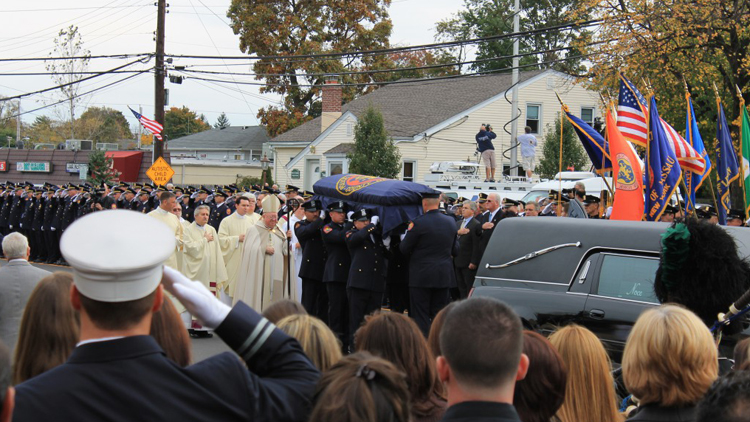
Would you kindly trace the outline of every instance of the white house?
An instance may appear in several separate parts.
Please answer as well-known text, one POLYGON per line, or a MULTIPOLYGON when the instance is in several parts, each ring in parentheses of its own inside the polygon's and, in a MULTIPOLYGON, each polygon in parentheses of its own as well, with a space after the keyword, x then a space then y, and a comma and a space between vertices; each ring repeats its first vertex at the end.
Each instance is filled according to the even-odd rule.
MULTIPOLYGON (((421 181, 433 162, 464 160, 477 161, 475 136, 483 122, 491 124, 498 138, 494 141, 498 162, 508 169, 510 153, 502 154, 511 146, 510 135, 503 130, 504 125, 510 133, 511 109, 511 74, 495 74, 429 81, 422 80, 388 85, 341 106, 341 92, 336 83, 328 83, 323 89, 323 115, 274 138, 267 143, 273 153, 274 179, 280 186, 288 183, 310 190, 315 182, 322 177, 349 172, 346 155, 354 141, 354 129, 358 117, 371 104, 380 110, 383 115, 385 127, 399 149, 402 157, 401 179, 409 181, 421 181)), ((562 108, 555 96, 556 91, 574 113, 591 124, 602 112, 597 93, 580 84, 575 84, 571 76, 552 70, 521 71, 519 84, 520 134, 525 126, 530 126, 540 142, 537 148, 537 158, 541 157, 541 143, 562 108)))

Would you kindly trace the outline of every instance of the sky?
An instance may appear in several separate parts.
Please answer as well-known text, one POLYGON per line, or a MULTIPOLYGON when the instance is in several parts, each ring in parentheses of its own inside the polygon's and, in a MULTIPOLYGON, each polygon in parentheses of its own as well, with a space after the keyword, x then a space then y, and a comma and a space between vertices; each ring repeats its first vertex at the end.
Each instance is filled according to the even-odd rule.
MULTIPOLYGON (((74 2, 62 2, 55 0, 31 0, 26 2, 16 2, 0 11, 0 58, 46 57, 54 48, 53 40, 61 29, 73 25, 78 25, 85 46, 92 55, 131 54, 153 52, 155 48, 156 13, 155 0, 78 0, 74 2)), ((234 34, 225 15, 232 0, 168 0, 169 8, 166 17, 166 53, 175 54, 240 56, 239 37, 234 34)), ((226 113, 232 125, 258 125, 257 109, 270 105, 279 105, 280 97, 276 95, 260 94, 257 86, 220 84, 188 79, 180 85, 164 82, 169 91, 169 106, 185 106, 206 116, 212 125, 222 112, 226 113)), ((435 42, 435 23, 459 11, 463 0, 393 0, 389 10, 393 25, 391 45, 417 45, 435 42)), ((154 75, 146 73, 86 96, 76 112, 77 117, 89 106, 104 106, 120 110, 134 127, 137 123, 127 106, 137 110, 142 107, 144 116, 154 117, 154 75)), ((44 61, 0 62, 0 96, 8 97, 55 86, 50 76, 11 76, 2 74, 26 72, 45 72, 44 61)), ((35 109, 60 99, 58 90, 21 99, 22 112, 35 109)), ((60 119, 68 113, 67 108, 53 107, 23 115, 22 122, 31 124, 37 116, 45 115, 60 119)), ((81 92, 100 87, 132 74, 111 74, 81 84, 81 92)), ((108 70, 134 60, 91 60, 90 71, 108 70)), ((226 66, 219 60, 214 70, 249 72, 250 66, 226 66)), ((198 64, 194 59, 175 59, 174 65, 198 64)), ((127 69, 143 69, 153 66, 153 61, 148 64, 136 64, 127 69)))

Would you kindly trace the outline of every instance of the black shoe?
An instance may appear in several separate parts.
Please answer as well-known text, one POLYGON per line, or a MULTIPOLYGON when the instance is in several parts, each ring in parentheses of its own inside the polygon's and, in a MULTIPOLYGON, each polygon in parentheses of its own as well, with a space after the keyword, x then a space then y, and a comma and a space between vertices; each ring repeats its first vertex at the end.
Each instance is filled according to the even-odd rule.
POLYGON ((490 179, 489 183, 490 182, 491 183, 495 183, 496 181, 494 179, 490 179))

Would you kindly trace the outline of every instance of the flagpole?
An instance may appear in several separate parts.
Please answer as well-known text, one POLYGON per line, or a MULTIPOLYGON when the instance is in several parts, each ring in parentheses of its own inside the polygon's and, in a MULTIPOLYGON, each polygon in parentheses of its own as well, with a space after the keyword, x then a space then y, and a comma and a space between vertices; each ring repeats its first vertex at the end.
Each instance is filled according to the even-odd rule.
MULTIPOLYGON (((688 118, 687 125, 686 123, 687 129, 688 141, 691 146, 695 147, 693 139, 692 126, 692 117, 690 101, 690 94, 686 80, 685 80, 683 76, 683 82, 685 87, 686 93, 686 103, 688 118)), ((682 182, 688 196, 688 202, 691 207, 691 213, 695 212, 695 203, 693 199, 692 187, 693 183, 693 175, 689 175, 691 179, 691 189, 688 188, 683 177, 682 182)))
MULTIPOLYGON (((645 113, 646 126, 647 130, 646 150, 646 154, 645 171, 646 175, 644 184, 644 188, 650 185, 649 181, 650 169, 650 146, 652 134, 650 127, 650 113, 645 113)), ((644 210, 643 221, 647 220, 647 212, 644 206, 644 210)), ((649 96, 647 99, 647 103, 650 104, 652 95, 649 91, 649 96)), ((648 191, 646 188, 645 194, 648 195, 648 191)), ((648 201, 644 201, 644 205, 645 203, 648 201)))
POLYGON ((562 212, 562 170, 563 160, 562 156, 563 152, 563 138, 564 120, 563 113, 565 112, 564 107, 561 102, 560 127, 560 135, 559 158, 559 177, 558 202, 556 215, 559 217, 562 212))
POLYGON ((748 204, 747 200, 747 196, 745 186, 745 179, 746 177, 744 168, 743 159, 745 153, 744 148, 743 132, 742 128, 743 122, 743 110, 745 106, 745 102, 741 90, 739 86, 735 85, 737 92, 738 97, 740 101, 740 112, 739 116, 740 124, 740 154, 738 158, 738 162, 740 169, 741 178, 740 179, 740 186, 742 187, 743 197, 744 201, 745 213, 747 213, 748 204))
MULTIPOLYGON (((721 111, 721 100, 715 83, 714 81, 713 86, 716 98, 717 110, 717 121, 720 117, 721 111)), ((717 214, 719 213, 718 203, 715 191, 712 185, 711 187, 712 195, 716 210, 717 214)), ((717 162, 717 165, 711 167, 716 167, 717 180, 717 184, 720 183, 720 176, 718 172, 718 165, 721 164, 717 162)), ((719 140, 715 138, 716 144, 714 150, 722 148, 719 144, 719 140)), ((727 185, 727 190, 731 196, 731 187, 727 185)), ((710 180, 709 183, 710 186, 710 180)))

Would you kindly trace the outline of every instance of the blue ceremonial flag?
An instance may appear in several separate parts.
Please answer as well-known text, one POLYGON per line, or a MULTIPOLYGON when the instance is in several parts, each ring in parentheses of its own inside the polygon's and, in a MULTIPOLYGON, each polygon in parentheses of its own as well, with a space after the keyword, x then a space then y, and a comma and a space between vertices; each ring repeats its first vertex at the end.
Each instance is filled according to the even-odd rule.
POLYGON ((648 179, 645 200, 645 217, 647 221, 658 221, 680 181, 681 175, 681 169, 674 151, 670 146, 658 112, 655 98, 652 98, 649 113, 649 135, 648 179))
POLYGON ((719 224, 726 225, 727 221, 727 211, 730 209, 731 203, 729 196, 730 190, 730 184, 739 177, 739 168, 736 154, 733 145, 722 105, 719 99, 717 101, 719 114, 717 122, 717 145, 716 149, 717 159, 718 187, 718 197, 717 199, 719 224))
POLYGON ((418 183, 354 174, 341 174, 320 179, 313 185, 314 198, 321 200, 324 206, 336 201, 344 201, 348 203, 352 210, 356 211, 363 208, 374 209, 382 224, 384 235, 403 223, 407 223, 422 214, 421 194, 435 191, 434 189, 418 183))
POLYGON ((711 163, 710 159, 699 132, 697 122, 695 116, 691 98, 689 92, 686 93, 687 103, 686 134, 686 139, 695 150, 699 154, 704 158, 706 164, 704 174, 697 174, 689 171, 684 173, 684 178, 687 190, 689 195, 689 199, 686 203, 686 208, 689 213, 695 209, 696 193, 704 180, 710 172, 711 168, 711 163))
POLYGON ((572 114, 567 106, 563 105, 564 110, 567 118, 573 126, 584 148, 592 162, 597 172, 601 173, 612 170, 612 165, 609 153, 609 148, 603 136, 587 123, 572 114))

